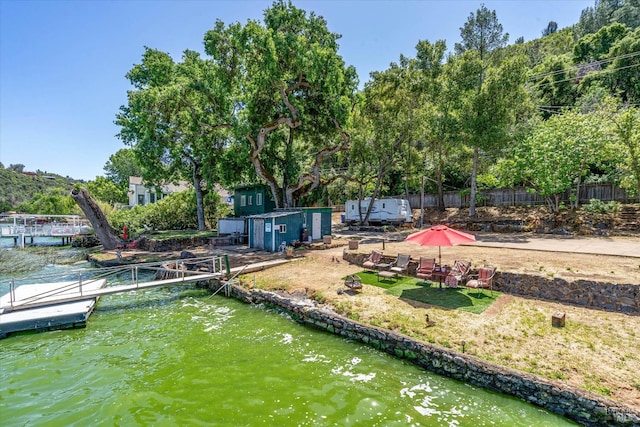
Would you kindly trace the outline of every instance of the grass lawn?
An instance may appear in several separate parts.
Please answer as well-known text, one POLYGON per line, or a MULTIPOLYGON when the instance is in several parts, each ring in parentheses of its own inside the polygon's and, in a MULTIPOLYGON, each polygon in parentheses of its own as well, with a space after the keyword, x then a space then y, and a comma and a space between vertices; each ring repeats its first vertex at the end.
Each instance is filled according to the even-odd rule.
POLYGON ((405 276, 397 276, 397 279, 378 278, 376 272, 365 271, 358 273, 363 284, 384 288, 388 294, 448 309, 458 309, 477 314, 483 313, 502 293, 493 291, 493 295, 487 290, 470 289, 465 287, 451 288, 444 287, 440 289, 438 283, 405 276))

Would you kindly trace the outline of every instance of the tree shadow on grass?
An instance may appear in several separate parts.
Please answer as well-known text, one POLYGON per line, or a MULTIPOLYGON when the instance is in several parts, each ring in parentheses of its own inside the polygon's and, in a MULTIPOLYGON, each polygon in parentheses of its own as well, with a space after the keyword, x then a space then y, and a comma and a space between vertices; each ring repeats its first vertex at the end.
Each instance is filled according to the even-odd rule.
POLYGON ((386 292, 397 296, 402 299, 410 300, 446 309, 458 309, 478 314, 482 313, 485 310, 496 300, 499 295, 495 291, 492 296, 482 293, 471 292, 466 288, 444 288, 440 289, 437 285, 433 286, 405 285, 393 287, 386 292))
POLYGON ((363 284, 375 286, 385 289, 387 293, 398 297, 408 302, 413 301, 422 304, 440 307, 446 309, 458 309, 479 314, 488 308, 502 294, 494 291, 492 295, 487 294, 483 291, 464 287, 454 288, 440 288, 438 283, 423 280, 411 277, 399 276, 395 279, 379 278, 376 271, 364 271, 358 273, 363 284))

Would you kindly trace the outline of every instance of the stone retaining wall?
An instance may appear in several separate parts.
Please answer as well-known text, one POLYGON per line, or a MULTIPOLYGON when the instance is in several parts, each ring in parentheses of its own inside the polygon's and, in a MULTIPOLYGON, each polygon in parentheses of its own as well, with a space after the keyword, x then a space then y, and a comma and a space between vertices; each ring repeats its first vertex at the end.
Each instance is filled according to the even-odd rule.
MULTIPOLYGON (((617 312, 634 315, 640 315, 640 284, 614 284, 605 282, 582 280, 569 281, 559 278, 549 278, 544 276, 521 274, 497 271, 494 279, 493 288, 498 291, 510 294, 568 304, 589 308, 617 312)), ((342 258, 353 264, 362 265, 364 261, 370 255, 345 250, 342 258)), ((408 275, 415 275, 417 261, 413 261, 409 264, 408 275)), ((384 262, 393 262, 396 257, 383 257, 384 262)))
POLYGON ((301 323, 353 340, 367 344, 375 348, 408 360, 420 367, 445 376, 516 397, 588 426, 640 426, 640 411, 586 391, 533 375, 499 366, 462 353, 415 340, 395 332, 365 325, 342 316, 307 299, 294 298, 256 289, 249 289, 239 286, 232 286, 231 295, 244 302, 258 304, 265 304, 285 310, 301 323))
POLYGON ((143 237, 137 241, 136 249, 153 252, 165 252, 181 250, 187 247, 195 247, 208 245, 210 242, 210 237, 188 237, 172 238, 159 240, 143 237))
POLYGON ((626 284, 615 284, 603 282, 583 280, 569 281, 559 278, 548 278, 540 276, 528 275, 505 272, 498 272, 495 277, 494 284, 494 289, 506 293, 539 299, 581 306, 592 309, 597 309, 635 315, 640 315, 640 285, 626 284))

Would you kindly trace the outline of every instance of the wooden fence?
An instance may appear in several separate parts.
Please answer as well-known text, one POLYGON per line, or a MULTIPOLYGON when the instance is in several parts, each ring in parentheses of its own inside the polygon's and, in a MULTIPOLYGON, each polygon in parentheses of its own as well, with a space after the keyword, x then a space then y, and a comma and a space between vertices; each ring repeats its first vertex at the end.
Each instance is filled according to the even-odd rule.
MULTIPOLYGON (((535 193, 528 192, 524 187, 516 188, 484 190, 479 190, 476 202, 477 206, 529 206, 546 204, 545 198, 535 193)), ((615 201, 626 203, 638 202, 638 198, 633 198, 628 195, 625 190, 611 183, 603 184, 586 184, 580 187, 579 204, 587 204, 592 199, 598 199, 604 202, 615 201)), ((445 207, 455 207, 462 208, 469 207, 470 195, 468 190, 459 191, 449 191, 444 193, 444 201, 445 207)), ((437 196, 433 194, 424 194, 424 208, 437 207, 437 196)), ((410 194, 408 199, 412 209, 417 209, 421 206, 420 201, 420 194, 410 194)), ((569 205, 571 193, 567 190, 561 199, 565 204, 569 205)))
MULTIPOLYGON (((521 186, 517 188, 484 190, 479 190, 476 202, 477 206, 532 206, 546 204, 546 199, 535 193, 531 193, 521 186)), ((604 202, 615 201, 626 203, 637 203, 640 199, 630 197, 625 190, 611 183, 603 183, 601 184, 586 184, 580 187, 580 204, 587 204, 592 199, 598 199, 604 202)), ((469 190, 448 191, 444 193, 444 201, 445 207, 451 207, 464 208, 469 206, 470 199, 469 190)), ((433 194, 424 194, 424 208, 437 207, 437 196, 433 194)), ((421 205, 420 200, 420 194, 410 194, 408 198, 410 205, 413 209, 419 209, 421 205)), ((571 193, 567 190, 561 200, 569 206, 571 193)), ((335 205, 333 210, 337 212, 344 212, 344 205, 335 205)), ((405 198, 405 195, 391 196, 391 198, 405 198)))

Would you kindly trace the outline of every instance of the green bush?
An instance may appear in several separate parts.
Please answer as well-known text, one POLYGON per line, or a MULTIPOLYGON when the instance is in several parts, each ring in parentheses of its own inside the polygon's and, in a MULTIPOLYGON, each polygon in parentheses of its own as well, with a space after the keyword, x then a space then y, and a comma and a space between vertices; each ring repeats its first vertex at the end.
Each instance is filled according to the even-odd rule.
POLYGON ((618 202, 614 201, 609 201, 611 202, 606 203, 601 200, 597 199, 591 199, 589 204, 583 205, 582 208, 584 211, 592 213, 599 213, 603 214, 610 213, 614 213, 618 211, 620 206, 618 202))
MULTIPOLYGON (((146 230, 193 230, 198 228, 195 192, 191 189, 167 196, 157 202, 143 206, 137 205, 130 209, 123 209, 115 211, 108 217, 110 223, 115 230, 122 230, 126 224, 130 234, 134 235, 139 234, 146 230)), ((220 203, 220 196, 215 193, 209 193, 204 199, 205 211, 205 221, 210 229, 217 225, 217 217, 225 216, 228 212, 228 208, 220 203)))

